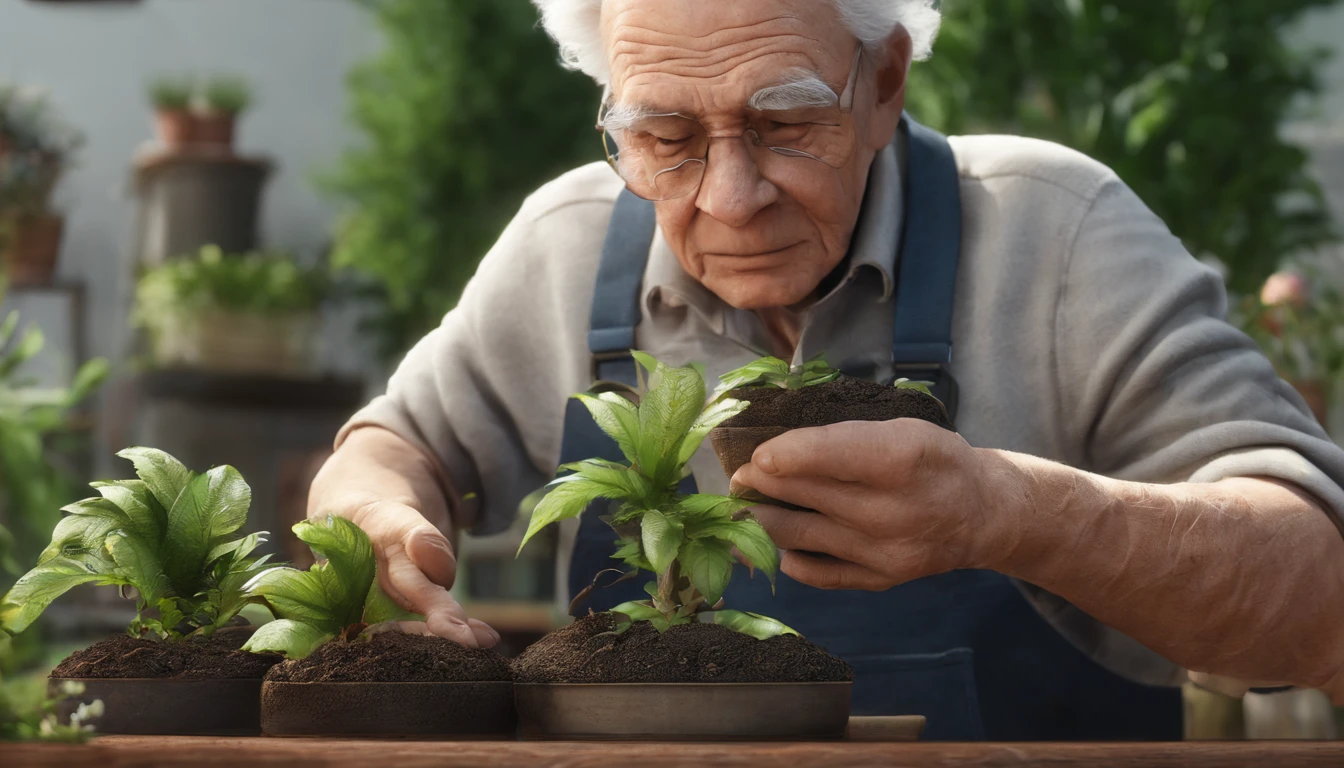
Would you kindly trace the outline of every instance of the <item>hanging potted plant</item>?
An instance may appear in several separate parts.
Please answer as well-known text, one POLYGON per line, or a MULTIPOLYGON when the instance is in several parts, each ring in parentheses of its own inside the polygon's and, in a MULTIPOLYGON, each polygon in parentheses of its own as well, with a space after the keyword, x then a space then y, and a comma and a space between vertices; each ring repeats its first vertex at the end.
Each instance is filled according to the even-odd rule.
POLYGON ((159 142, 170 149, 177 149, 194 141, 194 129, 195 121, 191 111, 192 94, 194 86, 191 78, 180 76, 169 76, 155 79, 149 87, 149 98, 155 112, 155 123, 156 135, 159 142))
POLYGON ((0 629, 11 635, 26 630, 58 596, 83 583, 114 585, 134 592, 137 612, 126 633, 102 640, 65 658, 50 674, 51 690, 69 690, 68 682, 81 685, 84 691, 64 704, 71 708, 100 699, 108 710, 97 726, 103 733, 241 735, 258 733, 261 678, 282 657, 241 650, 252 630, 238 616, 244 606, 260 600, 245 588, 249 581, 273 566, 251 555, 263 541, 263 533, 241 534, 251 501, 250 489, 236 470, 224 465, 196 475, 167 453, 147 448, 130 448, 118 454, 132 462, 140 479, 93 484, 100 495, 68 506, 37 566, 20 578, 0 603, 0 629))
POLYGON ((227 256, 216 246, 204 246, 196 256, 174 259, 144 272, 138 284, 134 321, 148 332, 153 360, 159 367, 187 367, 226 372, 302 376, 313 371, 320 308, 331 292, 331 282, 325 270, 303 266, 291 255, 278 252, 256 252, 227 256))
POLYGON ((65 221, 51 206, 52 192, 72 154, 83 141, 76 131, 59 121, 45 96, 39 92, 12 86, 0 86, 0 206, 0 258, 10 283, 16 285, 44 284, 50 282, 55 271, 65 221))
POLYGON ((329 516, 321 522, 304 521, 294 526, 294 533, 324 560, 305 571, 288 568, 269 571, 257 578, 250 589, 268 604, 277 620, 262 626, 245 647, 250 650, 282 652, 288 660, 270 670, 262 690, 262 728, 269 735, 513 737, 516 722, 510 666, 495 650, 467 648, 444 638, 400 631, 398 621, 424 620, 399 608, 378 586, 374 550, 368 537, 355 523, 329 516))
POLYGON ((623 579, 648 571, 657 578, 646 586, 649 600, 625 603, 607 613, 591 614, 543 638, 515 660, 515 692, 523 737, 551 738, 808 739, 843 737, 848 719, 852 669, 775 619, 726 607, 721 599, 732 575, 735 549, 743 561, 773 580, 778 567, 778 552, 764 528, 749 515, 750 499, 677 492, 686 462, 715 426, 747 409, 747 402, 721 398, 707 406, 703 375, 696 367, 672 368, 640 352, 635 356, 648 374, 648 386, 638 405, 613 392, 579 395, 599 426, 618 443, 627 463, 593 459, 565 466, 534 511, 524 542, 548 524, 578 516, 596 499, 615 499, 620 505, 609 520, 620 542, 612 557, 629 568, 623 579))
POLYGON ((252 90, 248 83, 241 78, 232 76, 218 76, 207 81, 193 105, 194 123, 193 133, 195 141, 203 145, 213 146, 228 151, 233 151, 237 119, 252 103, 252 90))

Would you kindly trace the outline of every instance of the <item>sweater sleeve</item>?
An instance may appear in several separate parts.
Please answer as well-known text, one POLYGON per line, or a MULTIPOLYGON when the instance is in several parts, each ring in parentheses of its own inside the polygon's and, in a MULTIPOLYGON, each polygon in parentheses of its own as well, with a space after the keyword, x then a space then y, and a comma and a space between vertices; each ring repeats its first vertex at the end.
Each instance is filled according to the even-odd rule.
POLYGON ((570 394, 587 386, 585 334, 601 243, 614 198, 603 185, 591 183, 589 169, 581 169, 543 188, 528 201, 483 260, 454 310, 409 352, 389 380, 387 391, 355 415, 339 432, 337 446, 354 429, 373 425, 391 430, 434 459, 445 472, 455 525, 476 535, 502 532, 514 522, 520 500, 552 478, 558 458, 565 405, 570 394))

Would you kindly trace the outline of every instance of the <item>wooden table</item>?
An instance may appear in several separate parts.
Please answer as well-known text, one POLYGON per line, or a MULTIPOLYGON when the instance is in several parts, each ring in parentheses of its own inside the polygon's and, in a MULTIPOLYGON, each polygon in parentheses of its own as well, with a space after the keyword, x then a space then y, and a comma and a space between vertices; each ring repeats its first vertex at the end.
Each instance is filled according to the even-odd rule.
POLYGON ((664 743, 458 742, 301 739, 107 736, 84 746, 0 744, 0 764, 7 768, 34 766, 72 768, 111 768, 161 766, 330 766, 334 768, 381 768, 431 766, 562 766, 576 768, 636 765, 645 768, 688 765, 709 766, 771 765, 798 768, 845 766, 978 766, 1120 766, 1126 768, 1157 768, 1161 766, 1211 766, 1292 768, 1298 766, 1344 766, 1344 742, 1192 742, 1161 744, 1021 743, 934 744, 922 743, 668 744, 664 743))

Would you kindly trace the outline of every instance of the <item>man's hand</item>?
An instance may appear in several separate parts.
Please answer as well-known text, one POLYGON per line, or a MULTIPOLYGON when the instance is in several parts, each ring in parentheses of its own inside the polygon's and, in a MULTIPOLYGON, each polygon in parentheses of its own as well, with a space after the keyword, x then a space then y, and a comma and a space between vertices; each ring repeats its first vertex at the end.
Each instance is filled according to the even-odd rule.
POLYGON ((792 511, 772 506, 757 507, 753 512, 783 551, 780 569, 798 581, 822 588, 883 590, 911 580, 956 569, 988 567, 1015 539, 1011 526, 992 516, 1012 508, 1002 496, 1018 494, 1012 473, 1000 471, 992 454, 977 451, 954 433, 920 420, 904 419, 886 422, 848 422, 823 427, 793 430, 762 445, 732 479, 733 488, 749 487, 774 498, 822 513, 792 511), (824 553, 839 559, 818 558, 804 552, 824 553))
POLYGON ((350 519, 369 535, 377 557, 379 583, 388 596, 404 608, 425 616, 425 624, 413 627, 417 632, 426 627, 431 632, 469 647, 493 647, 500 636, 485 623, 467 617, 463 608, 448 592, 456 576, 456 560, 446 532, 450 527, 446 501, 426 457, 391 431, 367 427, 352 432, 315 477, 309 497, 309 518, 334 515, 350 519))

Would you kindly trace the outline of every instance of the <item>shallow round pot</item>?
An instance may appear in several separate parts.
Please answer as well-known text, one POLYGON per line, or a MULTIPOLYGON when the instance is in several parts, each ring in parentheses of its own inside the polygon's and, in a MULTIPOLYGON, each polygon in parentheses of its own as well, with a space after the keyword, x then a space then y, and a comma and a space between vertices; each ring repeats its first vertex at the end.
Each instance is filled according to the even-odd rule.
POLYGON ((844 738, 849 715, 852 683, 844 682, 809 683, 515 684, 521 736, 527 739, 698 740, 827 740, 844 738))
POLYGON ((64 682, 71 681, 85 685, 84 694, 61 702, 58 711, 63 721, 83 702, 102 700, 105 714, 91 722, 101 734, 233 736, 254 736, 260 733, 260 695, 262 684, 261 679, 220 680, 136 679, 88 678, 84 679, 50 678, 48 684, 49 692, 55 696, 64 682))
POLYGON ((397 683, 337 682, 319 683, 268 682, 263 683, 261 694, 261 726, 265 734, 276 736, 403 736, 473 738, 514 738, 517 720, 511 682, 397 683))
POLYGON ((727 476, 731 478, 740 467, 750 462, 757 447, 764 443, 789 431, 786 427, 770 426, 772 427, 718 427, 711 431, 709 437, 713 448, 727 476))

